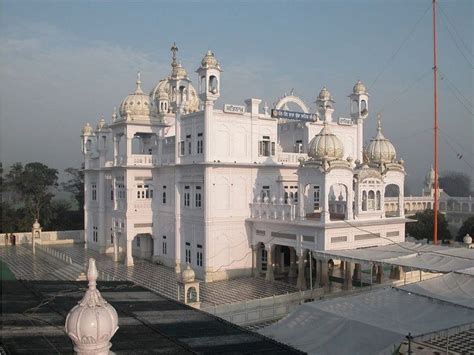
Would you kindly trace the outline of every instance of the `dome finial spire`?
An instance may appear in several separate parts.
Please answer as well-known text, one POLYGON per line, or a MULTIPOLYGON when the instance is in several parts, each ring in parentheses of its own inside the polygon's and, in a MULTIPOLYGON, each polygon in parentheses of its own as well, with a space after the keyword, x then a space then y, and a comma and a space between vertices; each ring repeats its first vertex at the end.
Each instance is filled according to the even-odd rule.
POLYGON ((137 73, 137 79, 136 83, 137 87, 135 93, 140 93, 140 94, 144 92, 142 91, 141 86, 141 73, 139 70, 137 73))
POLYGON ((377 115, 377 131, 379 131, 380 133, 381 129, 381 114, 380 111, 377 115))
POLYGON ((171 65, 173 68, 177 66, 178 65, 177 60, 176 53, 178 50, 178 48, 175 42, 174 41, 172 48, 171 46, 172 57, 172 61, 171 65))

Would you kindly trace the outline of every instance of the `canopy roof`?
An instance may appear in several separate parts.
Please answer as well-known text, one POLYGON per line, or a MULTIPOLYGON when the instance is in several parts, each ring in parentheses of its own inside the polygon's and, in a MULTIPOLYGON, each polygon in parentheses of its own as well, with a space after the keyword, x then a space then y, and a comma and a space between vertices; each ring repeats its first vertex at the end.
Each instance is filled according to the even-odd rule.
MULTIPOLYGON (((385 288, 362 294, 303 304, 282 320, 259 331, 263 334, 312 354, 391 354, 399 344, 405 340, 405 336, 409 333, 417 340, 428 340, 438 335, 452 334, 474 328, 474 309, 469 309, 452 303, 444 302, 428 297, 409 292, 403 289, 385 288)), ((425 286, 425 294, 436 292, 434 284, 430 287, 425 286)), ((461 303, 465 301, 458 294, 454 299, 461 303)), ((446 295, 447 300, 451 297, 446 295)))
POLYGON ((454 273, 451 273, 436 277, 423 281, 406 285, 400 287, 400 289, 419 295, 441 300, 474 309, 474 277, 469 275, 454 273))
POLYGON ((434 272, 440 272, 445 273, 469 268, 473 268, 471 272, 474 275, 474 249, 449 247, 443 246, 413 243, 414 242, 403 242, 401 243, 367 248, 346 250, 313 251, 313 254, 327 258, 333 258, 354 261, 362 261, 377 262, 400 266, 402 266, 434 272))

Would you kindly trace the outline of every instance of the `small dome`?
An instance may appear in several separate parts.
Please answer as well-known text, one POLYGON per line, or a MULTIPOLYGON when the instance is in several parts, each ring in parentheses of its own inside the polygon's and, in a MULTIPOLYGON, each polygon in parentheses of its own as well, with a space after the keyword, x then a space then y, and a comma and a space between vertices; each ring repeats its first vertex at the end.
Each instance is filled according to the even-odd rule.
POLYGON ((195 273, 188 263, 188 265, 185 270, 182 272, 181 277, 182 282, 185 283, 193 282, 195 279, 195 273))
POLYGON ((35 219, 35 223, 34 221, 32 228, 33 226, 33 229, 40 229, 41 227, 37 219, 35 219))
POLYGON ((101 117, 101 118, 98 123, 96 129, 98 131, 102 130, 107 128, 107 123, 105 121, 104 117, 101 117))
POLYGON ((334 134, 330 130, 328 125, 326 121, 324 121, 324 126, 322 130, 312 139, 309 145, 308 156, 314 159, 321 160, 332 160, 341 159, 344 154, 344 149, 343 144, 339 138, 334 134))
POLYGON ((175 66, 173 66, 171 76, 172 78, 183 79, 188 78, 188 75, 186 70, 180 63, 175 66))
POLYGON ((360 80, 354 85, 353 89, 353 93, 356 94, 367 93, 367 91, 365 86, 360 80))
POLYGON ((327 89, 326 87, 323 87, 320 92, 318 96, 318 99, 324 101, 332 100, 332 98, 331 94, 327 89))
POLYGON ((129 116, 132 118, 145 118, 156 117, 156 108, 154 103, 149 96, 143 93, 141 86, 140 74, 138 74, 138 78, 136 83, 137 87, 135 91, 127 96, 121 103, 119 111, 122 118, 126 118, 129 116))
POLYGON ((204 57, 203 58, 201 64, 201 68, 208 69, 216 69, 221 70, 220 66, 212 51, 210 50, 208 50, 208 51, 204 57))
POLYGON ((93 134, 93 130, 92 126, 88 123, 85 123, 87 124, 83 127, 82 131, 82 135, 87 136, 91 135, 93 134))
POLYGON ((91 258, 89 261, 87 276, 89 283, 88 288, 82 300, 68 313, 65 324, 65 329, 67 334, 73 341, 76 348, 84 351, 89 350, 90 352, 99 353, 99 350, 108 350, 111 345, 109 341, 118 329, 118 316, 116 310, 110 304, 105 301, 96 287, 96 281, 98 276, 98 272, 95 264, 95 260, 91 258))
POLYGON ((384 136, 382 132, 380 118, 378 124, 377 133, 375 137, 371 140, 365 151, 367 158, 370 162, 378 163, 378 164, 390 162, 395 161, 396 157, 396 151, 392 143, 386 138, 384 136))

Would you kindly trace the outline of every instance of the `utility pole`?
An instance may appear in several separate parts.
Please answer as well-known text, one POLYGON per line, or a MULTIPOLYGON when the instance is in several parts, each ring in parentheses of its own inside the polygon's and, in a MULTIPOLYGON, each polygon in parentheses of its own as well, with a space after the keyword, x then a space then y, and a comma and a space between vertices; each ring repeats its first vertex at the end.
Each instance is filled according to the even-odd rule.
POLYGON ((438 118, 437 95, 437 44, 436 21, 436 0, 432 0, 433 18, 433 65, 434 87, 434 179, 434 204, 433 208, 434 212, 433 240, 434 244, 438 244, 438 199, 439 195, 438 176, 438 169, 439 171, 438 162, 438 118))

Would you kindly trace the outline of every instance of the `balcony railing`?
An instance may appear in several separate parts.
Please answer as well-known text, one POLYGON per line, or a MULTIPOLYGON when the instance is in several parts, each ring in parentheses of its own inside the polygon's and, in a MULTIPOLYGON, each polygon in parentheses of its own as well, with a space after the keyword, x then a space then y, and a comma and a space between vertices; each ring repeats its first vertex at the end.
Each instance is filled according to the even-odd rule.
POLYGON ((119 166, 123 165, 130 166, 147 166, 151 167, 155 165, 156 165, 156 159, 153 155, 139 154, 133 154, 133 155, 126 157, 128 156, 121 156, 117 157, 117 165, 119 166))
POLYGON ((296 212, 297 206, 293 204, 285 204, 282 199, 278 202, 274 199, 270 202, 267 197, 264 202, 258 201, 250 204, 251 214, 251 218, 273 219, 284 220, 292 221, 296 219, 296 212))
POLYGON ((134 204, 134 209, 137 210, 151 209, 151 200, 144 200, 142 201, 136 201, 134 204))

